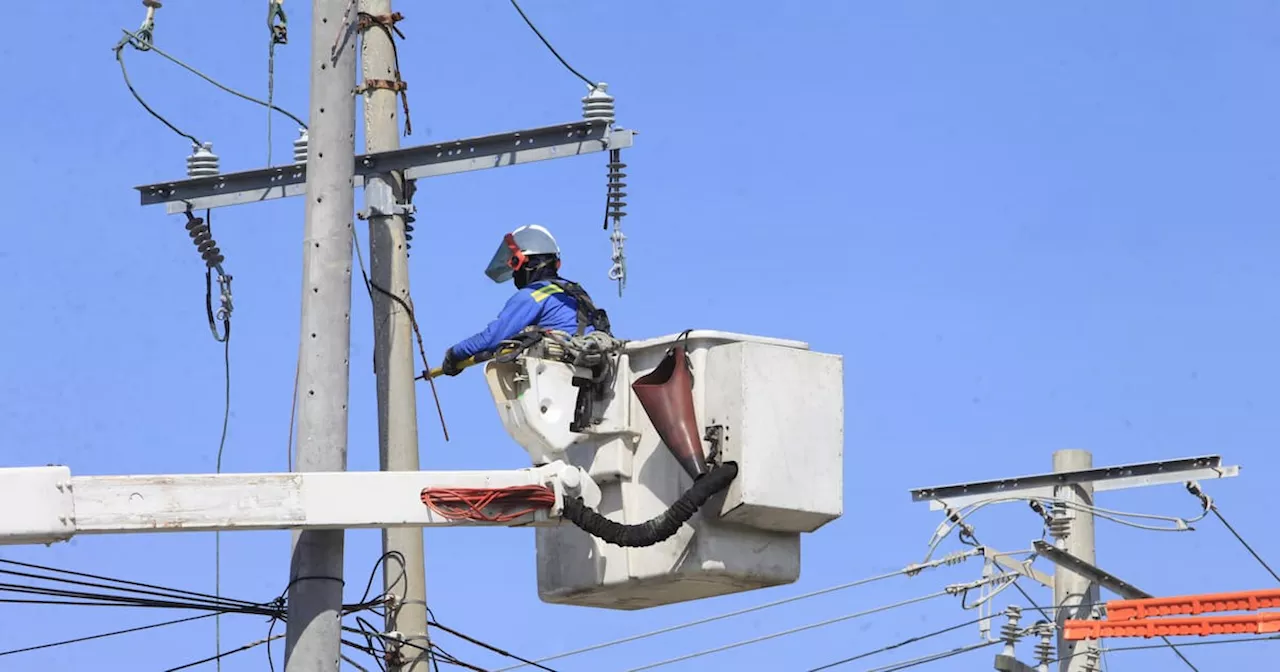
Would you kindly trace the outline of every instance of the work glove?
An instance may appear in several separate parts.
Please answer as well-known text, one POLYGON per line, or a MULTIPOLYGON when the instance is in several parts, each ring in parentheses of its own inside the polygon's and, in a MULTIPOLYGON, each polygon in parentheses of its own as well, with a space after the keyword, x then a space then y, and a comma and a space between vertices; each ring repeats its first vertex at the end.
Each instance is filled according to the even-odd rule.
POLYGON ((441 372, 446 375, 453 377, 461 373, 462 369, 458 365, 451 348, 446 351, 441 367, 441 372))

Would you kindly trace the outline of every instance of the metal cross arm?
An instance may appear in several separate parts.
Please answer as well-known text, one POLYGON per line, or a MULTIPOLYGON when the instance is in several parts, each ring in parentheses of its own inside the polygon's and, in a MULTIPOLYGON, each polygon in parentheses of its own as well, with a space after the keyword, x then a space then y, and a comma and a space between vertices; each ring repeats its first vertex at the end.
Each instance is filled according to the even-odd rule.
MULTIPOLYGON (((403 171, 406 180, 494 168, 632 147, 636 131, 614 127, 604 120, 585 120, 570 123, 359 155, 355 157, 355 186, 363 186, 365 177, 391 171, 403 171)), ((304 195, 306 179, 306 163, 259 169, 138 186, 142 205, 165 204, 170 214, 304 195)))
POLYGON ((557 462, 538 467, 499 471, 337 472, 99 476, 73 477, 66 466, 0 469, 0 544, 50 544, 80 534, 291 529, 295 530, 450 526, 469 525, 542 526, 559 524, 561 503, 566 494, 582 497, 587 506, 599 505, 600 490, 582 469, 557 462), (432 497, 443 501, 459 491, 478 489, 487 493, 535 493, 536 502, 495 499, 459 516, 455 506, 437 505, 432 497))
POLYGON ((1127 599, 1141 599, 1152 598, 1150 594, 1081 559, 1042 540, 1037 540, 1032 543, 1036 553, 1058 566, 1079 574, 1127 599))
POLYGON ((1239 466, 1223 466, 1219 455, 1204 456, 1015 477, 969 483, 913 489, 910 494, 914 502, 928 501, 931 509, 960 508, 983 501, 1012 497, 1032 498, 1053 496, 1055 486, 1079 483, 1092 483, 1095 491, 1101 491, 1239 476, 1239 466))

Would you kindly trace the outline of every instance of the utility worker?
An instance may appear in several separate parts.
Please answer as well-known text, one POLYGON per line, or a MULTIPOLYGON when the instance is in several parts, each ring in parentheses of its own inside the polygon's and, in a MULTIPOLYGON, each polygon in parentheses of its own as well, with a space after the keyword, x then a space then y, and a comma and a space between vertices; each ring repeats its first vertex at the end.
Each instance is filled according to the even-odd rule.
POLYGON ((482 331, 452 346, 446 351, 441 368, 444 374, 454 376, 461 372, 460 363, 471 357, 495 354, 502 342, 526 330, 559 331, 579 337, 597 331, 611 335, 607 313, 596 308, 587 293, 577 284, 559 277, 560 251, 557 242, 546 228, 536 224, 522 226, 507 234, 485 271, 486 275, 499 284, 512 280, 518 291, 508 300, 497 317, 482 331))

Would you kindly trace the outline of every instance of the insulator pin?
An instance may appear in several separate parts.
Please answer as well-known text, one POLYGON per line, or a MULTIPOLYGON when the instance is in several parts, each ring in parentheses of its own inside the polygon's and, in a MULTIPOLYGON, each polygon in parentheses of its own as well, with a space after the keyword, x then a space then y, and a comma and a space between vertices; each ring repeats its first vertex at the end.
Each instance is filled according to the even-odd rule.
POLYGON ((587 120, 600 120, 610 124, 615 122, 615 110, 614 97, 607 93, 607 83, 602 82, 591 87, 588 95, 581 99, 583 107, 583 118, 587 120))
POLYGON ((189 177, 196 178, 216 176, 220 173, 218 156, 212 152, 212 142, 206 142, 194 149, 193 153, 187 157, 187 172, 189 177))
POLYGON ((309 134, 307 128, 299 128, 299 137, 293 141, 293 151, 294 163, 297 165, 305 165, 307 161, 309 138, 309 134))

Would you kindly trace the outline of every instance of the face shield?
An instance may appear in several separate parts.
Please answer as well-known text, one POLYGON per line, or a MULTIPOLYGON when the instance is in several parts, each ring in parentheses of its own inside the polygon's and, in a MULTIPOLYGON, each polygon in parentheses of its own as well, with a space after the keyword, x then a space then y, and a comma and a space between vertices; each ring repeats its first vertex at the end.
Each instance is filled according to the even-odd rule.
POLYGON ((526 256, 515 241, 513 234, 507 233, 485 270, 485 274, 495 282, 501 284, 511 280, 515 271, 522 267, 527 260, 526 256))

